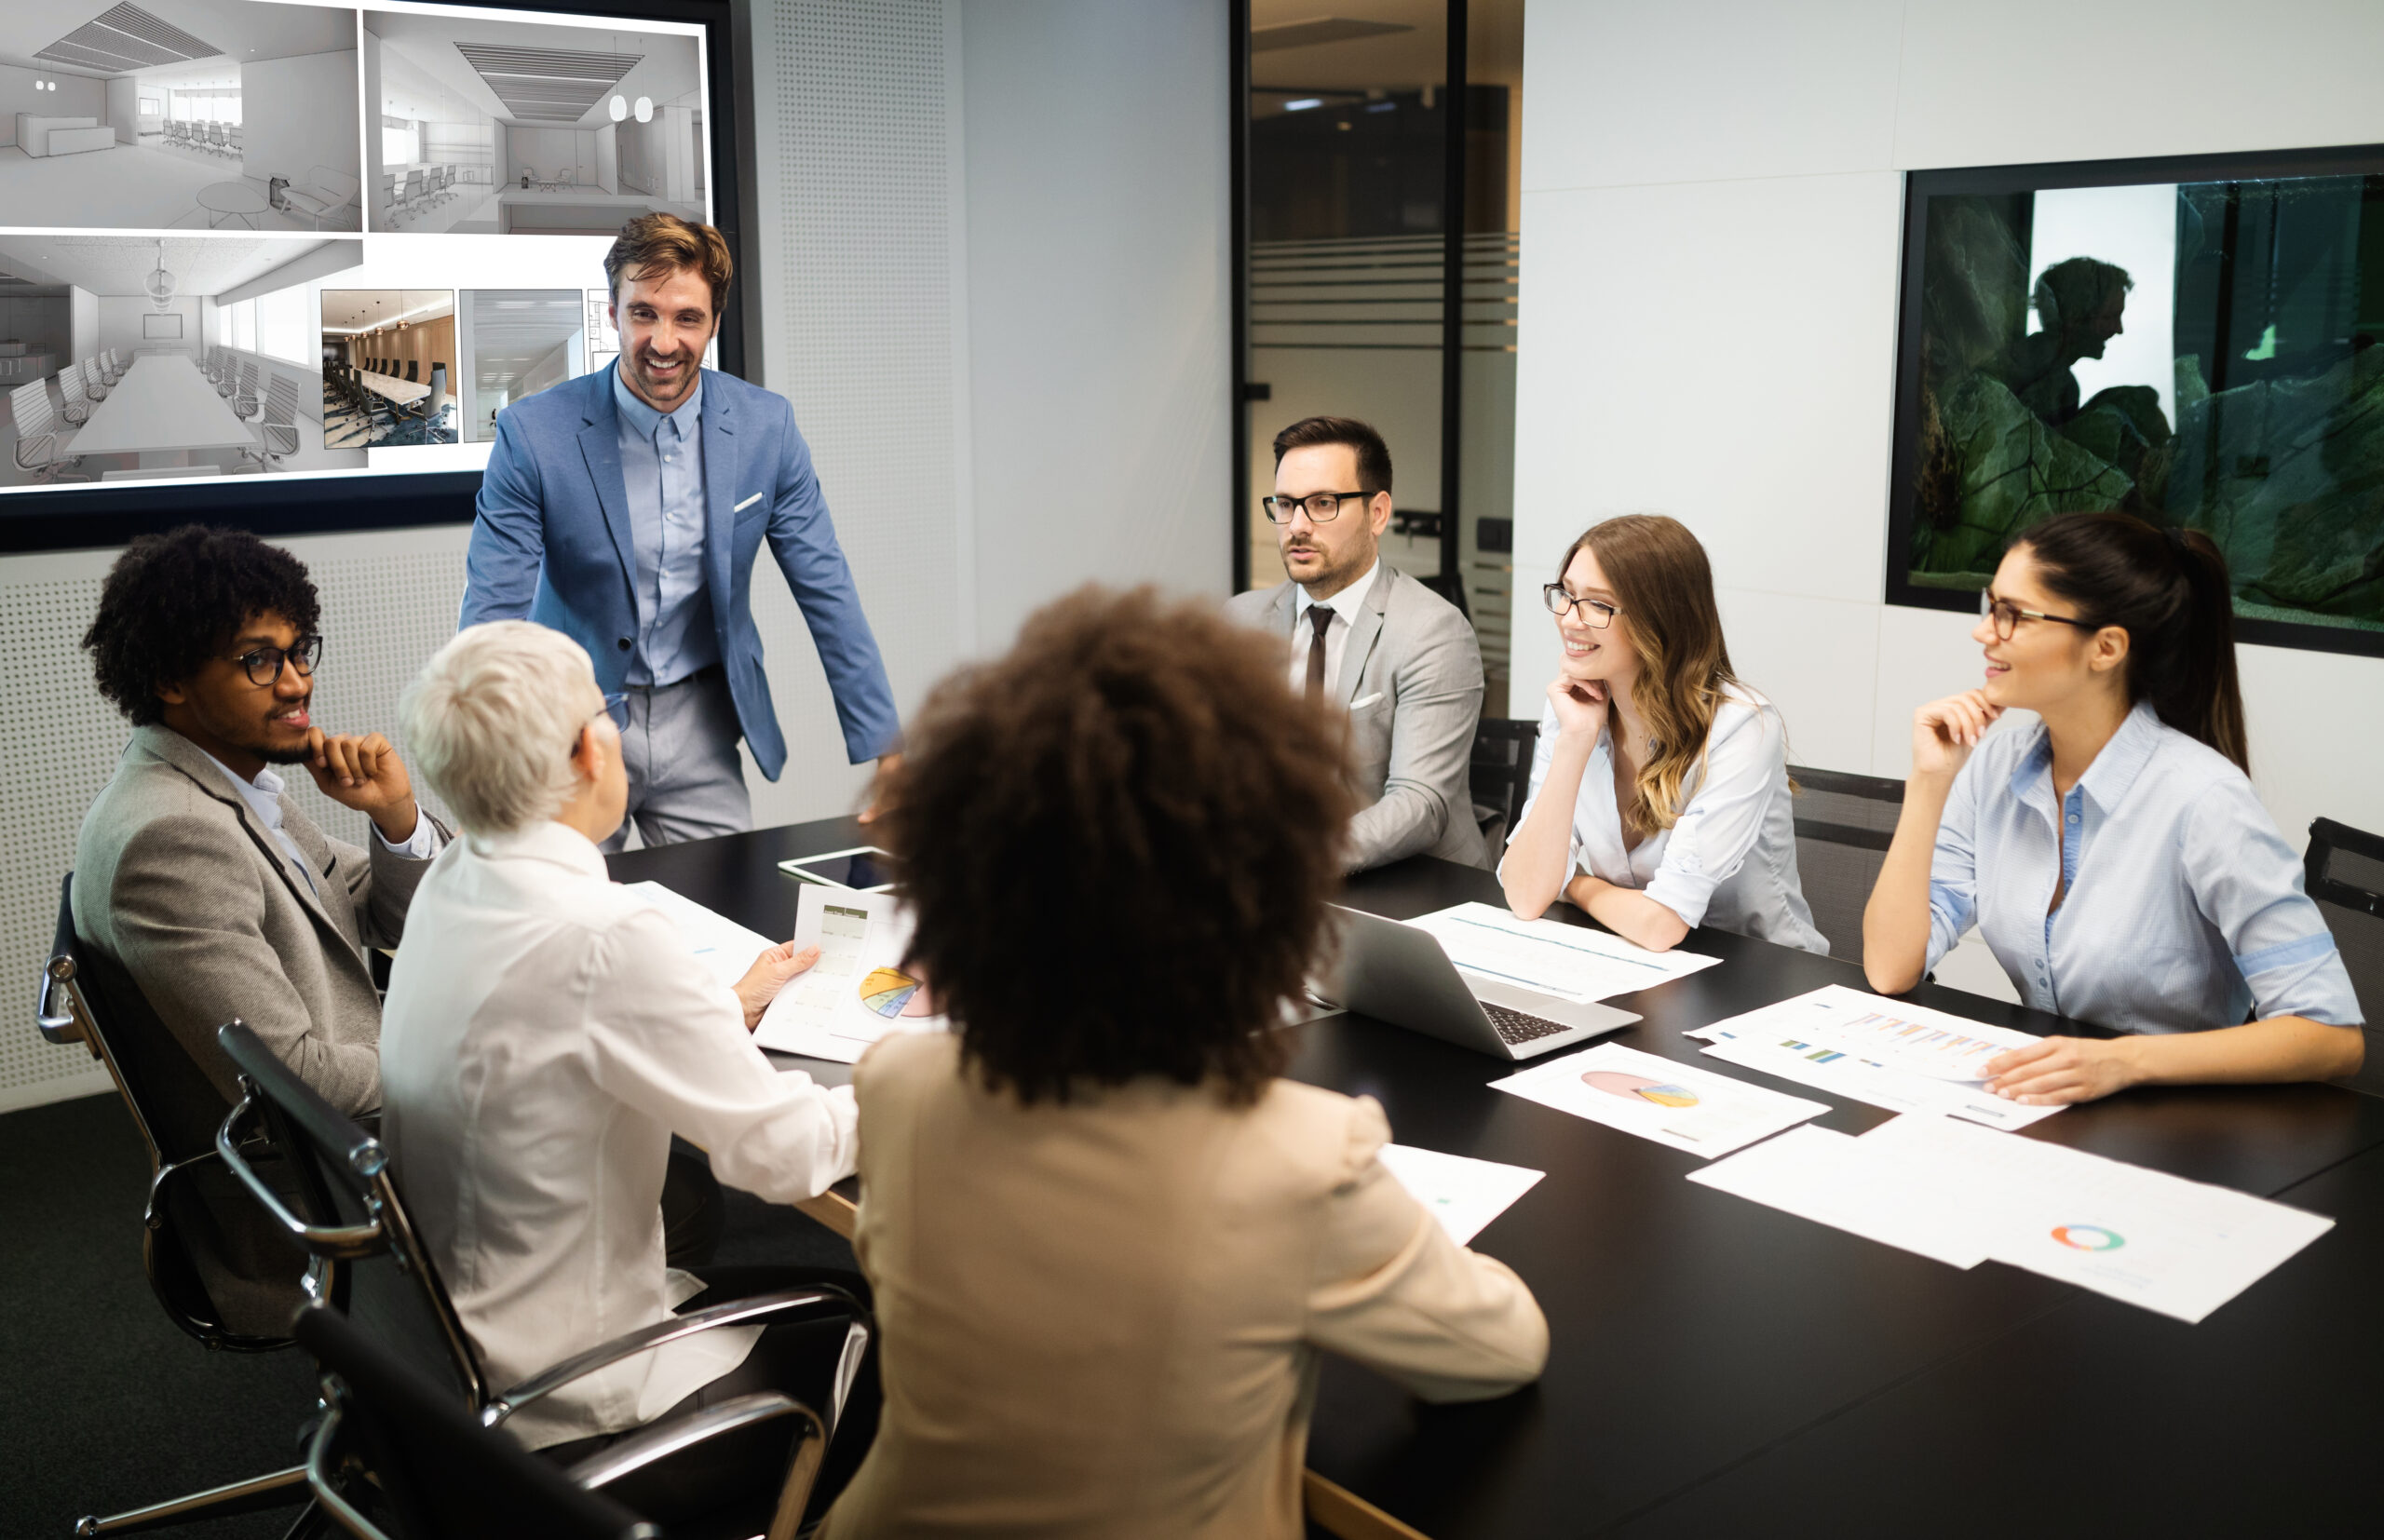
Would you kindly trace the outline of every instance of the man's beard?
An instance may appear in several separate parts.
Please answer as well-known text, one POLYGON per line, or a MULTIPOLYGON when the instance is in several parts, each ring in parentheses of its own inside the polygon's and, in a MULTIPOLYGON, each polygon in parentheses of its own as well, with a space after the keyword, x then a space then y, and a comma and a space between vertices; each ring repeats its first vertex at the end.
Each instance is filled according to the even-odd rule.
POLYGON ((289 749, 258 749, 254 750, 269 764, 288 765, 306 763, 312 756, 311 747, 303 745, 289 749))

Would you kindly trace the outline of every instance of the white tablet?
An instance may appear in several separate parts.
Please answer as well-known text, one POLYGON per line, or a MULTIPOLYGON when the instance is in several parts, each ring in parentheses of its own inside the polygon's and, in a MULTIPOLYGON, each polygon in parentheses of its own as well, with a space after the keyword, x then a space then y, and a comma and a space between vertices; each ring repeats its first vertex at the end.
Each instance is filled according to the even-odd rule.
POLYGON ((896 882, 895 857, 876 846, 865 846, 779 862, 779 870, 801 880, 821 885, 868 893, 890 892, 896 882))

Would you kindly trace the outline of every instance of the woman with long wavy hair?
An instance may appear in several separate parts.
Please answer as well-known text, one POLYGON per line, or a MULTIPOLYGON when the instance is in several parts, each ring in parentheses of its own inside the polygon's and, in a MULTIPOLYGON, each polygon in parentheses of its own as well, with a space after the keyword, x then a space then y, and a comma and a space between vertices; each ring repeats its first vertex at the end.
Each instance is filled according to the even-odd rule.
POLYGON ((1686 527, 1665 516, 1634 514, 1601 521, 1574 541, 1544 595, 1564 645, 1541 720, 1528 802, 1499 870, 1510 909, 1533 918, 1562 897, 1638 945, 1668 951, 1700 923, 1824 954, 1828 950, 1802 894, 1795 857, 1784 723, 1776 707, 1735 677, 1724 640, 1706 552, 1686 527))

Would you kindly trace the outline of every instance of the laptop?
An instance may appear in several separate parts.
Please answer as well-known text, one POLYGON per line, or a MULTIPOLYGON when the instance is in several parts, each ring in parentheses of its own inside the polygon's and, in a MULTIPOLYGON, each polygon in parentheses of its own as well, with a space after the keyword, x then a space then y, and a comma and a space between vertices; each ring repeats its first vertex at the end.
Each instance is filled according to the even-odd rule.
POLYGON ((1640 1016, 1600 1003, 1578 1003, 1502 982, 1464 974, 1453 964, 1436 938, 1418 928, 1335 904, 1330 908, 1338 945, 1334 964, 1311 990, 1321 1001, 1513 1062, 1575 1045, 1641 1020, 1640 1016))

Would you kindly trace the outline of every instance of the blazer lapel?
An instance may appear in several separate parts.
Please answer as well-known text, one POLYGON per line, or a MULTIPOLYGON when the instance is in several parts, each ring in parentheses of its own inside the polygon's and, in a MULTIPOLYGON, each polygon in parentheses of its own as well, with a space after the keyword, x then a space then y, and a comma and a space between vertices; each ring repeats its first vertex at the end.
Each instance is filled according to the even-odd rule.
POLYGON ((705 565, 707 583, 712 593, 714 623, 724 628, 732 610, 732 553, 735 493, 740 484, 731 404, 726 390, 715 385, 708 390, 700 419, 706 515, 705 565))
POLYGON ((578 439, 602 512, 629 584, 634 590, 637 564, 618 440, 618 415, 612 399, 612 369, 586 377, 596 383, 584 412, 584 424, 578 439))
MULTIPOLYGON (((238 823, 285 885, 293 898, 325 927, 354 949, 358 944, 348 926, 339 924, 307 878, 293 871, 291 857, 224 776, 205 753, 169 729, 159 728, 153 734, 147 729, 135 730, 144 735, 147 749, 191 780, 206 794, 228 807, 238 823)), ((307 843, 293 827, 292 839, 304 850, 307 843)), ((284 802, 285 827, 289 827, 294 811, 284 802)), ((327 884, 332 878, 318 871, 318 880, 327 884)))
POLYGON ((1351 631, 1333 691, 1338 703, 1346 709, 1356 697, 1358 685, 1382 631, 1389 590, 1399 574, 1386 561, 1357 616, 1351 620, 1351 631))

